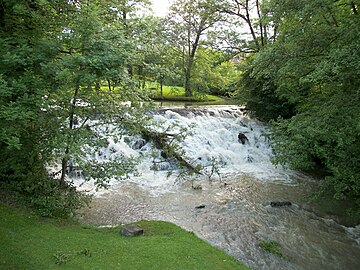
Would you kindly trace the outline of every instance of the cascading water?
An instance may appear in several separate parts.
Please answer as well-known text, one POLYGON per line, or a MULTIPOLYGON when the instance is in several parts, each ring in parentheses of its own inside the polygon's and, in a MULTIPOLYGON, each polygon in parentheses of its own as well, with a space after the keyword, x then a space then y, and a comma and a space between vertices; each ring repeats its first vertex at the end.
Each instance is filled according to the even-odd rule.
MULTIPOLYGON (((113 181, 109 190, 105 192, 97 192, 91 209, 84 209, 81 214, 84 221, 99 224, 113 224, 126 223, 144 219, 158 219, 172 222, 194 232, 200 237, 240 259, 254 269, 360 269, 360 227, 346 228, 329 219, 323 219, 306 210, 304 196, 309 193, 315 182, 311 178, 294 171, 274 166, 271 162, 272 152, 264 135, 268 131, 262 123, 244 116, 239 107, 226 106, 196 109, 163 109, 153 114, 155 121, 163 123, 163 129, 176 123, 175 133, 183 127, 192 127, 192 134, 186 137, 180 144, 186 155, 187 161, 204 166, 205 176, 199 176, 188 181, 177 181, 176 172, 168 178, 168 169, 176 169, 174 162, 161 159, 161 150, 153 150, 152 144, 139 137, 125 136, 122 141, 116 143, 109 137, 109 147, 103 149, 97 158, 102 160, 118 154, 142 158, 138 168, 140 175, 123 182, 113 181), (261 249, 259 243, 268 240, 274 240, 280 243, 285 258, 280 258, 261 249), (291 207, 275 208, 268 205, 272 200, 288 200, 293 203, 291 207), (215 168, 220 178, 209 182, 208 177, 215 168), (149 170, 154 166, 154 160, 158 171, 149 170), (193 190, 195 180, 197 188, 193 190)), ((84 183, 81 188, 90 190, 91 186, 84 183)), ((81 177, 72 179, 80 185, 81 177)))

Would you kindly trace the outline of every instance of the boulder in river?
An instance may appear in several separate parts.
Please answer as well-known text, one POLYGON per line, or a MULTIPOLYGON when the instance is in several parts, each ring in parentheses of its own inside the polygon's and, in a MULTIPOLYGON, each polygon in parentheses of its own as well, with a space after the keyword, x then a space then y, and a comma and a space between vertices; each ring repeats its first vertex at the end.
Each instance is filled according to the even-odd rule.
POLYGON ((238 141, 242 143, 243 145, 248 142, 248 139, 245 134, 241 133, 239 133, 238 136, 238 141))
POLYGON ((146 141, 143 139, 139 139, 132 145, 132 149, 137 150, 141 149, 144 145, 145 147, 146 141))
POLYGON ((273 201, 269 204, 273 207, 281 207, 286 206, 290 206, 293 204, 289 201, 273 201))

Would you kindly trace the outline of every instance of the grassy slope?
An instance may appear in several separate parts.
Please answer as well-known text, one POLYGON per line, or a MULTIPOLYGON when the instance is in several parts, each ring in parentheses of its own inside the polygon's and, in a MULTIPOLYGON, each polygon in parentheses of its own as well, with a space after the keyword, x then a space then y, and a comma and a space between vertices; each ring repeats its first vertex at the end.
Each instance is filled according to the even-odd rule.
MULTIPOLYGON (((229 98, 224 98, 217 96, 195 92, 192 97, 185 97, 185 91, 184 87, 174 86, 163 86, 163 93, 161 97, 159 85, 155 83, 148 82, 145 87, 145 91, 148 91, 149 95, 153 100, 157 101, 161 101, 177 102, 181 103, 186 102, 195 102, 200 105, 206 104, 213 105, 221 105, 238 104, 238 102, 229 98)), ((102 85, 101 88, 105 90, 109 87, 102 85)))
POLYGON ((192 234, 172 224, 164 222, 141 222, 140 224, 144 229, 146 235, 134 238, 125 238, 118 233, 119 228, 103 229, 66 223, 61 225, 57 222, 41 219, 32 214, 27 214, 0 204, 0 269, 247 269, 238 261, 206 243, 192 234))
MULTIPOLYGON (((208 102, 214 104, 223 104, 229 103, 229 100, 216 96, 207 94, 202 94, 195 92, 193 97, 186 97, 185 95, 185 91, 184 87, 172 86, 163 86, 163 94, 164 95, 160 96, 160 90, 157 85, 156 90, 152 90, 151 94, 153 99, 156 100, 160 101, 164 100, 169 101, 176 101, 195 102, 199 102, 204 103, 208 102)), ((151 87, 154 85, 149 84, 147 89, 156 89, 151 87)))
MULTIPOLYGON (((194 97, 185 97, 185 91, 184 87, 164 86, 163 87, 163 94, 162 98, 166 99, 177 98, 191 99, 198 100, 215 101, 219 101, 223 100, 222 98, 215 96, 206 94, 202 94, 194 93, 194 97)), ((160 95, 160 90, 158 89, 155 96, 157 98, 161 98, 160 95)))

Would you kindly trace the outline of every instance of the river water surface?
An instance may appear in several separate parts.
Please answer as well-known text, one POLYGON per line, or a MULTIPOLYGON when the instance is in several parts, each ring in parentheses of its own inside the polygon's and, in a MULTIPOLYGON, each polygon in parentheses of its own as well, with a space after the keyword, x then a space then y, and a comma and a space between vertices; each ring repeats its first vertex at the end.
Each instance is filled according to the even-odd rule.
MULTIPOLYGON (((214 173, 211 181, 206 177, 176 179, 176 172, 167 178, 167 170, 175 167, 173 163, 162 160, 160 150, 152 150, 151 142, 139 143, 142 138, 130 137, 116 143, 109 139, 110 146, 101 153, 101 158, 108 157, 119 152, 128 156, 142 157, 143 162, 138 166, 142 176, 132 177, 127 181, 121 182, 114 181, 108 191, 95 192, 90 185, 85 184, 80 187, 94 193, 94 198, 90 208, 82 209, 78 216, 82 221, 99 225, 117 225, 143 220, 162 220, 172 222, 194 233, 211 244, 224 250, 231 255, 241 260, 253 269, 360 269, 360 226, 350 228, 337 224, 334 220, 319 217, 311 211, 306 198, 316 186, 316 181, 310 177, 297 172, 282 168, 278 168, 271 164, 272 153, 264 134, 268 132, 265 125, 244 115, 239 107, 231 106, 185 110, 181 109, 164 109, 154 114, 154 119, 168 127, 173 122, 180 126, 194 126, 192 135, 182 141, 181 145, 190 161, 203 165, 208 171, 207 176, 215 167, 219 174, 214 173), (281 244, 281 251, 286 258, 280 258, 260 248, 259 242, 273 240, 281 244), (270 201, 291 201, 293 205, 285 207, 270 207, 270 201), (248 140, 244 145, 238 139, 239 132, 247 136, 248 140), (155 163, 159 164, 157 173, 148 169, 155 163)), ((80 179, 72 179, 77 183, 82 183, 80 179)))

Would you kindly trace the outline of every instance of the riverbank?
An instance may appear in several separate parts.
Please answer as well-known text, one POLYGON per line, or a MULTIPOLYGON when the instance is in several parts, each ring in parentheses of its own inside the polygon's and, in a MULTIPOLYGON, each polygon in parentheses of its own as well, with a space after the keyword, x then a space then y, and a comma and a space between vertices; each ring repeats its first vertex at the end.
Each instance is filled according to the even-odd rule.
POLYGON ((195 182, 202 189, 192 189, 190 181, 171 186, 170 190, 154 194, 154 188, 130 182, 121 182, 115 185, 107 192, 96 194, 89 208, 82 208, 78 214, 79 220, 85 224, 108 225, 118 224, 119 220, 125 223, 135 222, 139 220, 161 220, 173 223, 188 231, 192 231, 199 237, 214 246, 220 248, 255 270, 284 270, 329 269, 335 270, 350 269, 359 269, 360 264, 359 233, 359 227, 348 228, 337 224, 334 220, 317 216, 311 209, 307 202, 306 194, 310 194, 313 186, 311 182, 305 181, 300 177, 290 184, 278 181, 274 182, 265 182, 250 176, 245 175, 232 178, 224 178, 223 182, 202 180, 195 182), (260 244, 274 242, 280 244, 279 252, 284 255, 280 258, 264 249, 260 244), (293 205, 282 207, 270 207, 270 201, 291 201, 293 205))
POLYGON ((192 233, 184 230, 177 226, 170 223, 157 221, 142 221, 137 223, 144 229, 144 236, 129 238, 119 235, 120 227, 108 228, 101 228, 85 225, 81 225, 75 222, 40 218, 34 213, 8 206, 0 202, 0 250, 0 269, 176 269, 248 269, 235 259, 227 255, 222 251, 211 246, 198 238, 192 233))
POLYGON ((185 90, 183 87, 173 86, 164 86, 161 94, 160 90, 156 88, 150 88, 152 92, 150 95, 151 99, 157 102, 178 103, 182 103, 201 105, 234 105, 239 103, 234 100, 227 97, 223 97, 207 94, 194 92, 192 97, 185 96, 185 90))

